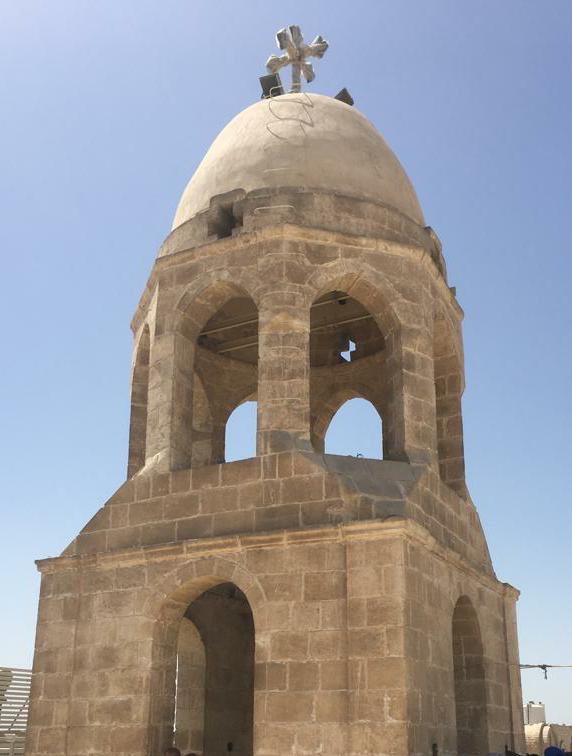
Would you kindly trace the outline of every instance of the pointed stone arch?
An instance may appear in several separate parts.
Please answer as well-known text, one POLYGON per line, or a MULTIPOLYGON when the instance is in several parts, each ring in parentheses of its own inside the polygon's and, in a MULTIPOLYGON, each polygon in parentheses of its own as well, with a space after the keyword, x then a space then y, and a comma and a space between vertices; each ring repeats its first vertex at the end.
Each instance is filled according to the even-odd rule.
MULTIPOLYGON (((176 666, 180 624, 191 606, 200 597, 218 586, 233 585, 244 595, 252 612, 253 634, 257 636, 266 598, 258 580, 245 569, 231 560, 213 556, 188 562, 177 567, 159 580, 152 588, 143 608, 143 614, 154 624, 150 652, 150 678, 149 683, 151 692, 148 741, 151 753, 162 753, 167 746, 172 745, 176 698, 176 666)), ((205 638, 203 628, 200 636, 205 638)))
POLYGON ((171 317, 173 370, 170 374, 172 403, 170 435, 174 449, 171 467, 179 468, 224 462, 224 428, 229 414, 243 397, 256 391, 258 336, 257 324, 258 310, 256 302, 248 288, 231 280, 226 272, 218 271, 203 276, 185 291, 178 302, 171 317), (201 430, 195 434, 195 409, 204 415, 201 430), (252 339, 241 338, 241 323, 254 332, 252 339), (234 358, 239 350, 244 350, 238 359, 234 358), (201 444, 196 447, 195 442, 200 435, 201 444), (241 321, 241 309, 245 315, 241 321), (239 338, 231 340, 237 333, 239 338))
MULTIPOLYGON (((323 453, 325 449, 325 438, 330 425, 334 417, 344 404, 353 399, 362 399, 370 403, 377 412, 382 422, 382 409, 377 396, 373 396, 368 386, 364 386, 359 383, 355 385, 335 389, 331 386, 327 386, 321 397, 315 399, 312 409, 312 443, 315 451, 323 453)), ((383 431, 380 440, 380 448, 383 448, 383 431)))
POLYGON ((360 366, 365 366, 367 360, 380 362, 377 366, 370 365, 373 384, 368 383, 369 393, 381 397, 374 402, 376 407, 383 407, 384 459, 427 462, 433 460, 436 455, 433 376, 431 358, 431 321, 425 317, 425 311, 421 303, 408 301, 403 298, 389 278, 364 263, 355 262, 351 267, 346 261, 341 260, 318 271, 307 281, 313 304, 330 292, 344 293, 360 304, 372 317, 383 338, 383 348, 377 356, 367 357, 360 361, 360 366))
POLYGON ((187 338, 193 341, 197 339, 201 329, 213 314, 229 300, 237 296, 245 296, 251 298, 258 309, 259 305, 257 291, 251 287, 252 279, 248 276, 237 276, 234 270, 232 274, 226 270, 217 269, 203 274, 194 279, 179 298, 172 311, 168 314, 165 324, 167 330, 181 333, 187 338))
POLYGON ((331 454, 348 455, 373 459, 383 459, 383 428, 381 414, 372 402, 359 396, 355 396, 341 404, 331 418, 324 439, 325 452, 331 454), (343 428, 343 435, 339 430, 343 428))
POLYGON ((461 595, 454 608, 452 618, 452 643, 457 740, 457 751, 460 756, 481 756, 489 752, 488 733, 486 676, 483 645, 479 621, 474 605, 466 595, 461 595))
POLYGON ((344 260, 340 260, 333 264, 318 268, 307 282, 310 303, 314 302, 330 292, 339 291, 347 294, 359 302, 371 313, 385 337, 400 327, 399 303, 400 299, 399 294, 389 279, 368 266, 353 259, 351 263, 344 260))

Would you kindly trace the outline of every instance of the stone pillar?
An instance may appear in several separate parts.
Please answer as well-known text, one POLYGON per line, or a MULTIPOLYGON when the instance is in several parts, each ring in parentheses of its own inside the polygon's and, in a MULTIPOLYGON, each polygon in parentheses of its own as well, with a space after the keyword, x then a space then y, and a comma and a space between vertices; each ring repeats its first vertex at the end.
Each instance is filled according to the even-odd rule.
POLYGON ((371 540, 349 540, 347 545, 348 623, 348 661, 350 673, 350 737, 349 754, 381 753, 398 756, 408 753, 408 729, 409 715, 407 703, 408 681, 404 599, 405 589, 403 559, 403 544, 398 537, 371 540))
POLYGON ((148 403, 147 463, 151 463, 155 469, 166 471, 190 467, 192 452, 193 376, 194 344, 181 333, 170 332, 156 336, 151 353, 151 358, 148 403))
POLYGON ((464 385, 462 361, 456 353, 444 319, 436 319, 434 326, 434 371, 436 416, 439 466, 441 479, 461 496, 465 499, 468 495, 465 479, 465 466, 461 399, 464 385))
POLYGON ((393 459, 401 459, 415 463, 427 464, 435 462, 437 456, 436 425, 430 336, 424 327, 415 328, 408 326, 402 326, 399 335, 392 333, 388 339, 387 380, 390 384, 388 390, 390 409, 387 413, 389 423, 384 421, 384 458, 393 459))
POLYGON ((345 548, 341 543, 309 543, 280 550, 262 550, 248 553, 248 567, 256 572, 265 591, 268 603, 257 622, 255 697, 255 755, 260 756, 274 756, 281 754, 323 753, 332 756, 348 756, 347 729, 348 695, 346 624, 345 548))
POLYGON ((27 756, 73 756, 90 753, 127 753, 142 756, 146 748, 150 683, 149 660, 153 622, 140 614, 141 591, 133 586, 143 585, 145 566, 133 566, 123 573, 91 567, 84 569, 75 563, 70 569, 61 568, 43 573, 34 661, 29 728, 26 746, 27 756))
POLYGON ((30 696, 29 723, 27 728, 25 753, 29 756, 40 754, 67 754, 68 725, 70 718, 70 697, 73 673, 73 648, 79 602, 78 594, 79 580, 75 569, 56 574, 46 574, 42 576, 36 633, 32 683, 30 696))
POLYGON ((271 281, 261 298, 259 306, 259 353, 257 454, 264 454, 297 448, 310 449, 310 415, 309 382, 310 363, 309 352, 310 308, 303 291, 302 285, 288 281, 288 265, 299 266, 285 253, 269 255, 262 265, 261 279, 271 281), (278 278, 275 286, 271 285, 273 272, 278 278))

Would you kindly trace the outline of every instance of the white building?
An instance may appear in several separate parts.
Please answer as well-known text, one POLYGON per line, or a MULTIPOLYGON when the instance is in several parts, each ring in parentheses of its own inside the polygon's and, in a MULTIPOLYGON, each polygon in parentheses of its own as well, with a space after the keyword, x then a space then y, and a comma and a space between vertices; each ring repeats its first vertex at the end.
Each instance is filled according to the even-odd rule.
POLYGON ((535 703, 534 701, 530 701, 523 706, 524 722, 525 725, 541 724, 546 722, 546 718, 545 705, 541 702, 535 703))

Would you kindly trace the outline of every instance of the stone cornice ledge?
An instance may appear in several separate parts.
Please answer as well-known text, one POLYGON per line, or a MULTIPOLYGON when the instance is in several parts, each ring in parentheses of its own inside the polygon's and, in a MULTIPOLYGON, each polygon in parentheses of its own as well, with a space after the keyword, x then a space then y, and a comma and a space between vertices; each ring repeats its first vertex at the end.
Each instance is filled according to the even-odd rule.
POLYGON ((509 584, 498 581, 495 576, 482 573, 455 552, 439 543, 423 526, 411 519, 392 516, 385 520, 355 522, 311 528, 188 540, 174 544, 123 549, 104 553, 49 558, 36 561, 37 568, 43 575, 66 570, 100 568, 104 569, 148 564, 158 561, 178 560, 182 557, 203 558, 213 555, 219 556, 248 549, 271 548, 330 542, 336 543, 379 540, 398 536, 423 546, 443 561, 453 565, 472 579, 502 596, 507 596, 516 601, 521 593, 509 584))

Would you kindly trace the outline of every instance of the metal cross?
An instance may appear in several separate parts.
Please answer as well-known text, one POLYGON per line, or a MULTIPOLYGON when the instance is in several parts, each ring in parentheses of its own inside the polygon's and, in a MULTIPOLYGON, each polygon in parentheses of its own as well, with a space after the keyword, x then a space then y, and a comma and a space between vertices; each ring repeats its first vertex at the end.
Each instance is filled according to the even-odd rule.
POLYGON ((301 92, 301 74, 303 74, 306 81, 310 82, 314 80, 315 76, 313 65, 306 60, 311 57, 322 58, 328 48, 328 42, 319 35, 309 45, 305 43, 299 26, 292 25, 277 32, 276 41, 279 48, 285 51, 284 55, 279 56, 273 55, 268 58, 266 65, 267 69, 270 73, 275 74, 282 68, 288 65, 292 65, 292 77, 291 92, 301 92))

